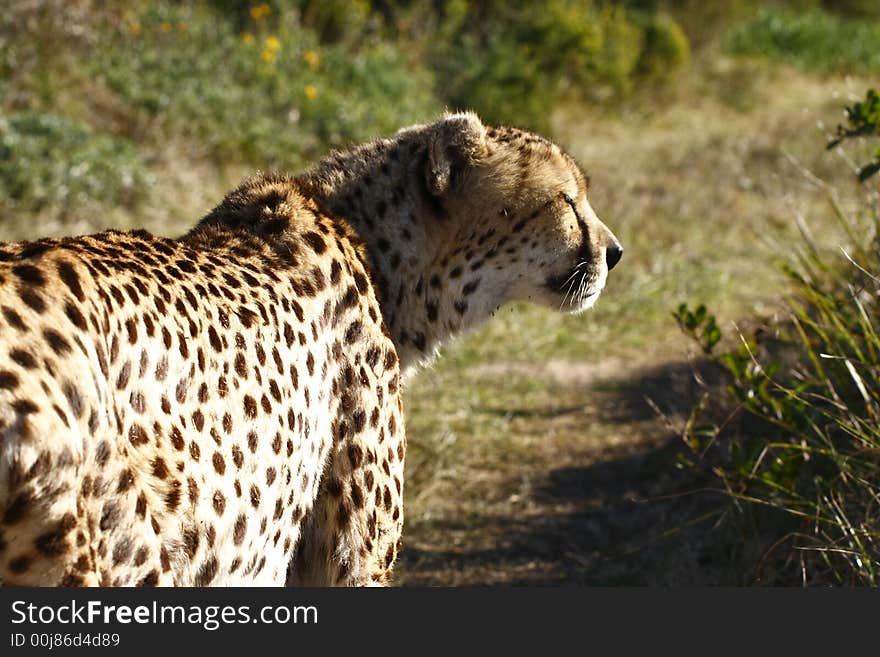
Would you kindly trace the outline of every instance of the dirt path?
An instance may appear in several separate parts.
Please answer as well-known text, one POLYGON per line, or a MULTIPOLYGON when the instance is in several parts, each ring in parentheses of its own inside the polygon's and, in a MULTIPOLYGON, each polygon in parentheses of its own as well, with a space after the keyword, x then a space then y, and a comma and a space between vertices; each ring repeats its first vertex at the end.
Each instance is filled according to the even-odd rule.
MULTIPOLYGON (((738 564, 744 555, 716 553, 710 532, 720 498, 716 492, 694 492, 706 484, 691 472, 676 468, 676 455, 684 448, 675 427, 683 423, 700 389, 696 377, 711 380, 714 372, 705 363, 653 362, 646 357, 640 362, 611 359, 592 365, 553 360, 539 367, 525 363, 509 362, 474 367, 480 377, 496 383, 514 377, 532 377, 549 383, 554 391, 567 390, 571 393, 521 408, 505 408, 511 432, 530 431, 529 458, 502 461, 490 470, 450 468, 431 486, 418 481, 405 534, 405 547, 396 572, 399 585, 662 585, 675 586, 741 583, 751 575, 738 564)), ((476 416, 502 411, 486 406, 474 409, 476 416)), ((412 437, 418 452, 421 435, 412 437)))

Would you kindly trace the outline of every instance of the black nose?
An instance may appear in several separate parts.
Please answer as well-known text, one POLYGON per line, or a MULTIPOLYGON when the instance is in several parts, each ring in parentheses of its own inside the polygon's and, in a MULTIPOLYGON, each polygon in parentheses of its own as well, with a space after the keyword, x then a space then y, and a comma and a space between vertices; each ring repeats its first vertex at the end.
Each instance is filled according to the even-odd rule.
POLYGON ((620 261, 623 253, 623 247, 616 241, 606 248, 606 262, 609 270, 613 269, 616 264, 620 261))

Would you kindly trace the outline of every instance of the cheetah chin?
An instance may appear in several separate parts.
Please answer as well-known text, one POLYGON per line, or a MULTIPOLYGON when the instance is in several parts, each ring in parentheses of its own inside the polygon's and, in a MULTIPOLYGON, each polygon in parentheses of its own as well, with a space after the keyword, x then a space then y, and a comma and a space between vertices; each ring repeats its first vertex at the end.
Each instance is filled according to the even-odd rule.
POLYGON ((0 577, 5 584, 94 586, 380 585, 388 582, 401 545, 405 445, 402 380, 434 355, 442 343, 483 322, 504 303, 527 299, 556 310, 579 312, 594 305, 623 249, 590 206, 588 179, 571 157, 548 139, 516 129, 487 127, 473 113, 458 113, 325 158, 316 167, 299 175, 261 174, 247 180, 181 238, 171 239, 136 230, 0 245, 0 577))
POLYGON ((591 278, 585 265, 579 263, 570 273, 549 278, 546 283, 546 287, 549 292, 556 295, 563 294, 559 309, 566 310, 573 314, 578 314, 590 308, 595 304, 603 290, 607 279, 607 268, 600 273, 597 280, 591 278))

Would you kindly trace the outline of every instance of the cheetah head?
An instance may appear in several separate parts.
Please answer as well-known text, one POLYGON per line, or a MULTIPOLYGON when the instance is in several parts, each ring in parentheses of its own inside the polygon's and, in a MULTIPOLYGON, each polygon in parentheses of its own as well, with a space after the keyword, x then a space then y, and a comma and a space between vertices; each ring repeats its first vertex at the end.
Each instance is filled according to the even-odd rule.
POLYGON ((487 251, 474 255, 469 268, 483 268, 482 275, 494 289, 497 303, 522 299, 577 314, 593 306, 605 286, 609 271, 620 261, 623 250, 619 241, 593 210, 588 199, 589 181, 574 160, 555 144, 535 134, 515 129, 485 127, 473 113, 449 114, 431 128, 426 173, 428 191, 441 204, 445 216, 455 223, 460 244, 486 245, 487 251))

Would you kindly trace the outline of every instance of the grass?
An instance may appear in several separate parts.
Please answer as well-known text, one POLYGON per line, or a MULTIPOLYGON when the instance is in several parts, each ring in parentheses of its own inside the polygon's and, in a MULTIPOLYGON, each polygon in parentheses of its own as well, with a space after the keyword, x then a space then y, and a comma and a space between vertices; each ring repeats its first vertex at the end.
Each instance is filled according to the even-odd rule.
MULTIPOLYGON (((880 525, 877 521, 880 438, 876 423, 880 410, 880 343, 876 329, 880 316, 877 298, 880 264, 880 197, 871 183, 879 168, 875 162, 850 164, 850 173, 866 184, 850 208, 844 206, 835 187, 827 188, 829 204, 824 216, 840 225, 842 234, 835 249, 829 249, 802 226, 801 239, 777 250, 780 269, 785 272, 790 290, 782 316, 765 320, 741 335, 738 348, 712 354, 721 336, 714 317, 702 306, 694 313, 682 304, 677 319, 684 330, 727 371, 726 390, 708 387, 682 433, 694 456, 692 467, 709 466, 729 496, 738 520, 748 519, 767 533, 767 550, 761 560, 780 582, 793 571, 804 585, 842 584, 876 586, 880 580, 880 525), (724 418, 721 423, 699 424, 706 416, 718 418, 719 406, 724 418)), ((869 89, 865 99, 846 107, 847 125, 838 127, 829 149, 856 138, 870 143, 877 134, 880 111, 876 89, 869 89)))
POLYGON ((876 47, 880 40, 880 22, 863 18, 833 15, 816 9, 794 13, 786 10, 764 8, 760 10, 754 20, 746 23, 734 32, 730 38, 729 45, 731 52, 742 55, 750 55, 780 61, 807 71, 813 71, 825 74, 842 72, 877 73, 880 69, 880 50, 876 47))
MULTIPOLYGON (((792 290, 783 316, 751 330, 741 347, 715 355, 727 372, 727 391, 711 390, 704 396, 727 415, 723 425, 699 423, 717 413, 696 412, 686 436, 699 465, 709 463, 734 503, 760 506, 762 510, 747 509, 775 533, 767 561, 773 560, 776 571, 785 572, 784 561, 787 556, 805 584, 857 584, 875 586, 880 582, 880 525, 877 521, 880 439, 876 421, 880 412, 880 343, 876 328, 880 315, 876 301, 880 266, 877 238, 880 217, 876 194, 867 193, 859 212, 846 213, 833 196, 828 215, 839 219, 847 239, 834 251, 806 236, 783 261, 792 290)), ((709 315, 702 319, 689 316, 685 328, 699 338, 709 315)))

